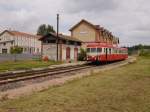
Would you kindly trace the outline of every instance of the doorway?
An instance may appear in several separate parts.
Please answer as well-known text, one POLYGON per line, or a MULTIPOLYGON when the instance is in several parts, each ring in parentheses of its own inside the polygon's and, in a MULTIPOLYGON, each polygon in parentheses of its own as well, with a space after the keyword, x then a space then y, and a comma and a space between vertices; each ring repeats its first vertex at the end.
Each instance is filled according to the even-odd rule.
POLYGON ((78 48, 74 48, 74 60, 77 61, 78 59, 78 48))
POLYGON ((70 47, 67 47, 66 50, 66 59, 67 61, 70 60, 70 47))

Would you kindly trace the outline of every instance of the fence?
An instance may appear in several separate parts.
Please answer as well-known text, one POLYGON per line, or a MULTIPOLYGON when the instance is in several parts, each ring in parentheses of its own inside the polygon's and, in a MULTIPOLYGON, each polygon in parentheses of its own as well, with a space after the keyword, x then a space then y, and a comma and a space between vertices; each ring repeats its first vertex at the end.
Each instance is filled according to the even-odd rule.
POLYGON ((27 60, 38 59, 42 56, 38 54, 39 55, 31 54, 15 54, 17 55, 13 54, 0 54, 0 62, 7 61, 12 61, 16 59, 19 60, 27 60))

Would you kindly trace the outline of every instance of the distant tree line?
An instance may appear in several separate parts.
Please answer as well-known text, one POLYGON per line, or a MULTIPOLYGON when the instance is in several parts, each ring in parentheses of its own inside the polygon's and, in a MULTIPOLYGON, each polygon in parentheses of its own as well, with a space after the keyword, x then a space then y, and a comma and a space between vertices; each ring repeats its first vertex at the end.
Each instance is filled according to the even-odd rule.
POLYGON ((149 55, 150 53, 150 45, 146 45, 138 44, 140 45, 136 45, 131 47, 127 47, 128 49, 129 56, 130 55, 134 54, 145 55, 149 55))
POLYGON ((150 45, 146 45, 138 44, 140 45, 136 45, 131 47, 127 47, 129 51, 130 50, 135 50, 146 49, 150 49, 150 45))

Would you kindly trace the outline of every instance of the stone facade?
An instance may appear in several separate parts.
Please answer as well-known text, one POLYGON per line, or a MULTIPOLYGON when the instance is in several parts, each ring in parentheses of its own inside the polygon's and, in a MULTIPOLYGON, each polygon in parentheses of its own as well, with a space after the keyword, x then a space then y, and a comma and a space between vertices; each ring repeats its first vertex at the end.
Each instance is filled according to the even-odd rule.
POLYGON ((89 25, 83 22, 82 24, 81 24, 73 30, 72 31, 71 35, 72 33, 72 35, 70 36, 75 37, 83 41, 84 42, 88 42, 95 41, 96 40, 95 36, 96 38, 96 33, 95 29, 92 29, 94 28, 89 25))
POLYGON ((112 44, 117 44, 115 45, 119 44, 119 38, 118 38, 113 35, 112 34, 112 33, 107 30, 99 25, 94 25, 91 23, 85 20, 81 20, 80 22, 75 25, 70 29, 71 33, 71 36, 74 37, 75 37, 83 41, 83 43, 95 42, 105 43, 112 44))
MULTIPOLYGON (((72 61, 77 61, 79 50, 80 52, 81 41, 72 37, 66 36, 61 34, 60 36, 59 34, 58 49, 58 60, 61 61, 69 61, 67 62, 74 60, 72 61)), ((49 33, 49 34, 45 36, 40 39, 42 42, 42 56, 43 58, 48 57, 49 60, 57 60, 57 45, 56 40, 57 42, 57 38, 56 34, 52 33, 49 33)))
POLYGON ((28 54, 40 54, 41 52, 41 41, 40 41, 37 39, 41 37, 38 36, 29 34, 16 31, 7 31, 7 30, 3 32, 0 35, 0 53, 10 53, 10 48, 14 46, 18 46, 22 48, 23 49, 23 53, 28 54))
MULTIPOLYGON (((62 61, 71 61, 72 60, 77 61, 77 57, 75 53, 75 50, 73 49, 77 48, 78 50, 77 55, 79 53, 80 47, 81 46, 67 45, 63 44, 59 44, 58 50, 59 52, 58 51, 59 58, 58 56, 59 59, 57 60, 62 61), (67 59, 66 53, 67 55, 67 48, 70 48, 70 57, 71 58, 67 59)), ((56 62, 57 58, 57 54, 56 50, 57 52, 56 44, 52 43, 50 43, 44 44, 43 42, 43 58, 46 57, 48 57, 49 60, 55 60, 56 62)))

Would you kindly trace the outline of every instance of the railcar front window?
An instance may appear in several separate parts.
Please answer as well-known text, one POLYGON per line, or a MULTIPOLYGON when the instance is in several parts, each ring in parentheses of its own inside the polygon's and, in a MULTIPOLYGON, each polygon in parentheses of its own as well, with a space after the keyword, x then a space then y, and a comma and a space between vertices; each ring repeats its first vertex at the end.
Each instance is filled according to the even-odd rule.
POLYGON ((102 52, 102 48, 97 48, 97 52, 100 52, 98 53, 102 52))
POLYGON ((96 48, 91 48, 91 52, 96 52, 96 48))
POLYGON ((87 52, 90 52, 90 48, 87 48, 87 52))

